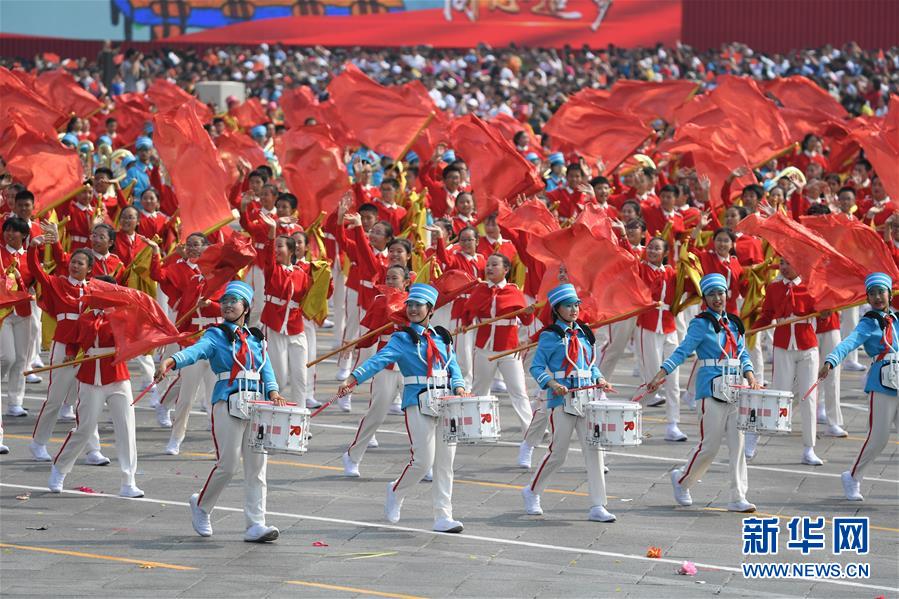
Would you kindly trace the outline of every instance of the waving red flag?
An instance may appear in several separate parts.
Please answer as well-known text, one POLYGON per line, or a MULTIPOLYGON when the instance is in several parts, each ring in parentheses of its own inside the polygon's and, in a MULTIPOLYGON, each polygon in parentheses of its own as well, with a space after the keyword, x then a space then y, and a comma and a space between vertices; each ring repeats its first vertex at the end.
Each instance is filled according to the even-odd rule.
POLYGON ((559 223, 542 201, 534 199, 523 203, 513 210, 504 202, 500 202, 497 218, 497 223, 503 235, 507 237, 514 245, 519 256, 526 268, 526 275, 523 291, 533 297, 537 296, 546 271, 546 266, 529 252, 530 243, 533 237, 541 237, 550 233, 561 230, 559 223))
POLYGON ((21 79, 4 67, 0 67, 0 120, 5 121, 10 118, 11 111, 19 112, 34 130, 55 131, 64 125, 69 119, 68 113, 63 112, 52 106, 29 87, 25 85, 21 79))
POLYGON ((456 270, 448 270, 431 283, 438 291, 438 301, 435 308, 441 307, 452 301, 460 295, 468 291, 478 284, 478 280, 468 271, 456 270))
POLYGON ((686 80, 672 80, 661 82, 651 82, 635 80, 619 79, 611 88, 608 98, 600 104, 603 107, 616 112, 635 115, 641 119, 643 123, 650 123, 654 120, 660 118, 671 124, 674 119, 674 112, 694 95, 700 87, 697 83, 686 80))
POLYGON ((116 146, 133 144, 138 136, 144 135, 146 123, 153 119, 148 103, 143 97, 136 94, 124 94, 115 99, 115 106, 107 118, 115 118, 118 123, 116 146))
POLYGON ((267 160, 261 147, 245 133, 227 131, 213 140, 218 150, 219 156, 226 170, 231 186, 240 178, 237 166, 239 158, 243 158, 254 167, 265 164, 267 160))
POLYGON ((350 187, 349 178, 341 149, 331 136, 331 131, 327 125, 322 124, 289 130, 281 138, 276 150, 282 169, 282 175, 287 184, 288 189, 297 196, 299 222, 305 227, 310 226, 319 216, 321 212, 330 213, 336 210, 340 198, 350 187))
POLYGON ((841 120, 848 117, 848 113, 838 101, 826 91, 808 78, 797 75, 765 81, 760 84, 764 91, 769 92, 777 98, 785 108, 799 109, 823 114, 832 119, 841 120))
POLYGON ((178 199, 179 214, 185 234, 196 232, 212 232, 234 219, 227 197, 229 179, 224 167, 208 134, 200 122, 192 105, 186 104, 174 111, 155 115, 154 138, 157 150, 172 180, 172 187, 178 199))
POLYGON ((236 119, 238 124, 241 129, 248 130, 258 125, 264 124, 270 121, 259 99, 254 97, 241 104, 236 106, 229 110, 229 114, 236 119))
POLYGON ((478 221, 496 211, 499 203, 508 199, 513 199, 520 194, 530 195, 542 189, 542 183, 536 174, 536 168, 517 151, 510 140, 502 138, 497 132, 476 116, 469 114, 454 121, 451 126, 450 133, 453 148, 458 156, 465 160, 471 173, 471 186, 474 193, 478 221))
POLYGON ((395 158, 402 158, 399 154, 403 152, 432 118, 430 114, 436 110, 432 101, 426 92, 423 97, 418 87, 410 84, 404 86, 386 87, 372 80, 354 65, 347 63, 342 73, 333 79, 328 86, 336 116, 360 142, 377 152, 395 158))
POLYGON ((154 81, 147 90, 147 95, 157 108, 158 112, 168 112, 186 104, 194 106, 197 115, 202 123, 209 123, 213 117, 213 111, 205 104, 196 97, 175 84, 161 78, 154 81))
POLYGON ((285 90, 280 99, 279 102, 283 112, 285 121, 289 128, 293 128, 303 126, 306 120, 313 117, 319 123, 323 122, 322 117, 322 111, 318 98, 316 98, 310 87, 305 85, 285 90))
POLYGON ((888 113, 878 127, 858 131, 854 136, 865 151, 865 155, 871 163, 893 202, 899 204, 899 96, 893 94, 890 98, 888 113))
POLYGON ((739 223, 737 230, 745 234, 756 235, 765 240, 799 272, 805 282, 818 310, 825 310, 845 306, 865 296, 864 280, 868 273, 866 269, 841 253, 814 231, 781 213, 762 220, 757 214, 751 215, 739 223))
POLYGON ((252 264, 257 255, 251 239, 244 235, 238 234, 232 236, 224 242, 210 245, 196 262, 205 279, 207 290, 213 290, 206 295, 212 297, 215 291, 219 290, 236 277, 240 270, 252 264))
POLYGON ((54 107, 64 114, 74 114, 81 117, 88 117, 102 109, 103 105, 96 97, 78 84, 70 74, 62 70, 54 70, 42 73, 35 80, 34 85, 35 91, 54 107))
POLYGON ((799 220, 802 224, 818 234, 846 257, 865 268, 869 272, 883 272, 889 274, 894 280, 899 281, 899 271, 881 234, 857 219, 851 218, 843 214, 828 214, 815 216, 801 216, 799 220))

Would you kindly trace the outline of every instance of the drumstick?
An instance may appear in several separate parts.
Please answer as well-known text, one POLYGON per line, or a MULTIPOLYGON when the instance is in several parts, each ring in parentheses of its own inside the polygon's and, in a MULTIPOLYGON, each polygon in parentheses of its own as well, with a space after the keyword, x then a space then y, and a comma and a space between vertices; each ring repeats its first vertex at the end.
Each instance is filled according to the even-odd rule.
MULTIPOLYGON (((640 402, 644 397, 650 393, 648 386, 649 385, 645 383, 638 386, 637 390, 644 388, 647 390, 637 395, 632 398, 631 402, 640 402)), ((660 382, 657 388, 662 386, 666 380, 664 377, 660 382)))
POLYGON ((346 395, 347 393, 352 391, 355 386, 355 384, 348 388, 346 392, 337 394, 332 398, 313 412, 310 416, 311 419, 316 416, 323 411, 328 407, 335 401, 346 395))
POLYGON ((823 379, 822 377, 819 377, 802 398, 802 401, 806 400, 812 393, 823 379))
MULTIPOLYGON (((598 388, 603 388, 603 385, 599 384, 592 384, 594 385, 585 386, 574 388, 570 388, 568 392, 573 392, 577 391, 593 389, 598 388)), ((607 393, 617 393, 619 392, 610 385, 608 385, 605 389, 607 393)))

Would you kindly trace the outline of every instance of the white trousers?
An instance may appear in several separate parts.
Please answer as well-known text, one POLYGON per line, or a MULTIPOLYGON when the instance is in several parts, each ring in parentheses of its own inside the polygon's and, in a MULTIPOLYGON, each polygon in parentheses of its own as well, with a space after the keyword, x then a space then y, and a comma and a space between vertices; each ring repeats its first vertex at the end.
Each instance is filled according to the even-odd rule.
POLYGON ((408 435, 411 443, 410 460, 403 470, 400 476, 393 484, 393 490, 399 500, 403 497, 420 482, 426 473, 433 467, 432 499, 435 518, 443 518, 452 519, 453 463, 457 444, 449 444, 445 441, 439 419, 422 415, 418 406, 412 406, 405 409, 405 421, 408 435))
MULTIPOLYGON (((828 377, 819 383, 817 390, 818 396, 816 405, 821 406, 822 398, 826 409, 827 421, 830 426, 843 426, 843 418, 840 399, 841 387, 841 366, 837 365, 831 372, 828 377)), ((841 341, 841 335, 839 330, 832 330, 817 334, 819 346, 819 364, 823 361, 826 357, 841 341)))
POLYGON ((0 370, 0 378, 7 379, 6 394, 6 406, 22 406, 25 390, 25 384, 24 371, 30 369, 34 343, 34 324, 31 316, 23 317, 11 312, 3 321, 0 336, 2 343, 2 353, 4 358, 0 370))
POLYGON ((493 356, 495 352, 475 347, 473 351, 473 396, 485 396, 489 395, 492 382, 498 370, 503 376, 512 405, 521 426, 522 436, 528 430, 532 417, 532 410, 527 393, 523 363, 519 354, 512 354, 491 362, 489 358, 493 356))
POLYGON ((851 470, 852 477, 857 481, 861 482, 864 472, 881 453, 889 440, 892 427, 894 423, 899 422, 899 398, 873 392, 869 394, 869 432, 860 452, 851 470))
MULTIPOLYGON (((464 333, 460 333, 455 336, 455 350, 457 360, 462 376, 465 380, 467 388, 471 388, 473 383, 473 363, 474 343, 477 331, 472 330, 464 333)), ((463 326, 461 320, 452 320, 453 328, 449 330, 459 329, 463 326)))
POLYGON ((334 284, 334 289, 332 297, 334 329, 334 350, 341 345, 341 341, 344 337, 346 321, 346 279, 341 269, 339 262, 339 258, 337 258, 332 267, 332 277, 334 284))
MULTIPOLYGON (((304 318, 304 330, 306 335, 307 349, 307 362, 317 359, 317 331, 315 322, 304 318)), ((302 399, 314 399, 315 395, 315 387, 317 370, 317 366, 312 366, 311 368, 307 368, 306 379, 305 397, 302 399)))
POLYGON ((347 451, 353 462, 361 463, 370 440, 384 421, 397 393, 401 393, 403 388, 403 380, 402 373, 398 370, 383 369, 373 376, 370 387, 370 399, 368 409, 360 422, 355 436, 347 451))
POLYGON ((605 377, 608 379, 613 376, 616 365, 623 355, 631 338, 635 331, 636 327, 636 317, 611 324, 602 328, 606 338, 603 344, 601 345, 600 356, 598 360, 600 369, 605 377))
POLYGON ((243 460, 245 496, 244 514, 247 528, 255 524, 265 525, 266 497, 266 468, 267 458, 265 454, 255 452, 248 446, 251 433, 250 421, 232 417, 229 413, 227 401, 218 401, 212 407, 212 427, 213 439, 216 451, 216 463, 209 475, 198 499, 198 506, 208 513, 212 512, 220 496, 238 470, 241 460, 243 460))
MULTIPOLYGON (((665 357, 671 355, 678 345, 676 332, 668 333, 656 333, 638 326, 637 332, 639 336, 638 350, 640 354, 640 368, 644 384, 648 383, 658 372, 665 357)), ((662 389, 665 397, 666 405, 666 419, 669 424, 677 424, 680 420, 680 387, 678 371, 675 371, 668 375, 662 389)))
MULTIPOLYGON (((840 312, 840 330, 841 338, 845 338, 853 331, 860 321, 860 307, 855 307, 849 308, 840 312)), ((858 348, 847 353, 845 360, 857 362, 859 357, 858 348)))
POLYGON ((31 366, 37 359, 41 350, 42 342, 42 311, 37 305, 36 300, 31 300, 31 313, 33 342, 31 351, 28 360, 28 366, 31 366))
POLYGON ((805 447, 815 447, 817 421, 816 417, 817 389, 812 392, 807 399, 802 399, 808 391, 816 382, 818 370, 818 347, 807 350, 788 350, 776 347, 773 351, 774 364, 773 371, 773 388, 778 390, 792 391, 794 395, 793 403, 794 411, 798 403, 798 409, 801 415, 803 443, 805 447))
POLYGON ((155 371, 155 366, 153 358, 151 355, 142 355, 135 358, 133 361, 140 375, 136 377, 139 382, 139 387, 141 390, 153 384, 153 379, 155 371))
POLYGON ((79 390, 79 398, 76 404, 76 426, 69 433, 53 462, 60 472, 67 474, 72 470, 76 460, 96 433, 99 418, 103 411, 105 405, 108 405, 112 419, 118 460, 122 473, 122 485, 134 485, 137 468, 137 457, 134 408, 130 381, 126 380, 99 386, 81 383, 79 390))
POLYGON ((260 322, 261 314, 264 307, 265 299, 264 300, 265 279, 263 270, 254 264, 248 270, 245 280, 254 290, 253 299, 251 305, 251 311, 248 326, 253 327, 258 327, 260 322))
POLYGON ((306 336, 305 332, 294 335, 284 335, 266 327, 264 332, 267 340, 267 354, 272 366, 276 380, 281 388, 281 392, 289 401, 294 402, 299 406, 304 407, 307 394, 307 363, 308 357, 306 336))
MULTIPOLYGON (((171 394, 176 398, 172 420, 172 429, 170 441, 180 444, 185 438, 190 413, 195 399, 200 396, 205 405, 211 395, 217 379, 206 361, 192 364, 180 370, 180 388, 178 394, 171 394)), ((163 405, 170 405, 171 399, 166 397, 163 405)))
MULTIPOLYGON (((359 304, 359 297, 357 291, 346 287, 345 316, 345 325, 343 337, 343 343, 356 339, 361 335, 361 327, 360 322, 363 316, 364 312, 362 308, 359 304)), ((347 351, 345 356, 338 356, 338 369, 349 368, 354 364, 355 360, 356 349, 352 349, 347 351)))
POLYGON ((587 436, 586 418, 572 415, 565 412, 562 406, 550 410, 549 416, 552 438, 550 445, 530 485, 533 492, 539 495, 546 489, 552 476, 564 463, 568 453, 573 431, 578 436, 585 462, 591 506, 606 505, 607 501, 604 472, 603 453, 598 447, 587 444, 587 436))
POLYGON ((760 384, 764 384, 767 380, 765 373, 768 360, 765 359, 765 347, 771 347, 773 340, 771 330, 756 333, 753 346, 749 348, 750 359, 753 365, 756 379, 760 384))
POLYGON ((738 408, 737 404, 731 404, 707 397, 700 400, 699 421, 700 441, 693 451, 686 465, 681 471, 680 484, 688 489, 703 477, 715 459, 723 438, 726 439, 729 452, 729 463, 731 490, 731 502, 745 501, 748 488, 748 475, 746 459, 744 453, 744 433, 736 428, 738 408))
POLYGON ((545 392, 540 391, 540 397, 532 402, 533 410, 530 424, 524 434, 524 440, 530 447, 537 447, 542 441, 545 432, 549 423, 549 414, 546 400, 542 398, 545 392))
MULTIPOLYGON (((33 435, 33 441, 40 445, 46 445, 50 438, 61 408, 64 402, 73 404, 77 402, 78 394, 78 383, 75 377, 78 365, 59 368, 49 371, 49 383, 47 397, 43 404, 35 424, 33 435)), ((54 341, 51 346, 50 359, 50 364, 57 364, 66 361, 65 345, 54 341)), ((96 422, 92 431, 83 430, 90 435, 87 444, 88 451, 100 451, 96 422)))

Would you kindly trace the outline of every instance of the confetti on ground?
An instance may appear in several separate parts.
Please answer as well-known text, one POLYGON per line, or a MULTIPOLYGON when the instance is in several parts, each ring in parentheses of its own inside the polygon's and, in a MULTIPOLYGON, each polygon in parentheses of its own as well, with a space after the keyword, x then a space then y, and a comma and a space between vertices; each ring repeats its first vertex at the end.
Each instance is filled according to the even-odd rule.
POLYGON ((99 492, 89 487, 83 486, 80 487, 77 487, 75 490, 85 493, 91 494, 95 494, 99 492))
POLYGON ((682 575, 691 576, 695 576, 697 573, 697 569, 694 563, 689 561, 684 561, 678 570, 678 574, 682 575))
POLYGON ((20 501, 26 501, 30 499, 30 492, 28 492, 21 495, 16 495, 16 499, 20 501))
POLYGON ((312 546, 317 547, 326 547, 330 546, 328 544, 321 541, 314 541, 312 544, 312 546))
POLYGON ((27 530, 44 531, 49 529, 49 526, 45 525, 42 525, 38 527, 26 527, 27 530))
POLYGON ((662 551, 660 547, 651 546, 647 551, 646 557, 653 558, 661 558, 662 554, 662 551))
POLYGON ((141 564, 140 567, 142 569, 151 569, 155 568, 155 566, 150 564, 141 564))

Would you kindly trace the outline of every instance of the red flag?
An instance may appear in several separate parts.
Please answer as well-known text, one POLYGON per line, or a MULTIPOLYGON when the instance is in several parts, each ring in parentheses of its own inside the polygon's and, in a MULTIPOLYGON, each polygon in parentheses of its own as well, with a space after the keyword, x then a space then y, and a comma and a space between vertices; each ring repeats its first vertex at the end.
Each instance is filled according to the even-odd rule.
POLYGON ((436 108, 420 83, 393 87, 382 86, 367 76, 353 64, 347 62, 343 72, 331 81, 328 87, 337 117, 363 144, 375 151, 393 158, 402 158, 399 154, 403 152, 427 124, 436 108))
POLYGON ((447 270, 431 284, 438 290, 438 300, 436 309, 454 300, 455 298, 469 290, 479 283, 477 280, 469 271, 455 270, 447 270))
POLYGON ((80 189, 84 181, 83 164, 75 151, 62 145, 55 134, 33 129, 29 124, 28 117, 14 110, 6 115, 5 125, 0 136, 0 153, 5 161, 7 169, 14 179, 25 185, 35 196, 35 213, 42 214, 71 197, 80 189))
POLYGON ((888 113, 878 127, 859 131, 853 135, 858 141, 864 150, 867 158, 871 163, 893 202, 899 204, 899 159, 899 96, 893 94, 890 98, 888 113))
POLYGON ((537 296, 546 271, 545 264, 530 254, 529 250, 530 242, 533 237, 541 237, 547 234, 560 230, 559 222, 549 211, 543 202, 535 199, 523 203, 513 210, 504 202, 499 203, 497 222, 503 235, 513 243, 519 256, 526 268, 526 276, 523 291, 533 297, 537 296))
POLYGON ((236 106, 229 111, 229 114, 236 119, 238 124, 241 129, 248 130, 258 125, 268 123, 270 120, 258 98, 253 97, 242 104, 236 106))
POLYGON ((777 98, 785 108, 798 109, 822 114, 834 120, 842 120, 848 117, 848 113, 838 101, 826 91, 808 78, 798 75, 783 78, 778 78, 762 82, 761 86, 764 91, 769 92, 777 98))
POLYGON ((118 364, 142 355, 156 348, 173 343, 181 343, 191 337, 192 333, 180 333, 162 310, 159 304, 146 293, 122 286, 95 280, 91 282, 89 293, 84 298, 90 308, 102 309, 106 312, 115 343, 116 353, 113 363, 118 364))
POLYGON ((450 133, 453 148, 458 156, 465 160, 471 173, 471 186, 474 193, 478 222, 496 210, 501 201, 514 198, 521 194, 530 195, 541 190, 543 186, 536 172, 536 168, 517 151, 510 140, 504 139, 493 129, 475 115, 469 114, 454 121, 451 126, 450 133))
POLYGON ((65 114, 74 114, 81 117, 88 117, 102 109, 103 105, 96 97, 78 84, 70 74, 62 70, 45 71, 37 77, 34 84, 35 91, 55 108, 65 114))
POLYGON ((229 182, 228 176, 211 140, 198 118, 193 106, 186 104, 174 111, 155 115, 154 138, 157 150, 172 180, 172 187, 178 199, 179 214, 185 234, 196 232, 211 232, 234 219, 227 197, 229 182))
POLYGON ((533 138, 534 133, 529 124, 521 122, 506 113, 498 113, 486 122, 499 132, 502 137, 514 143, 514 136, 521 131, 528 133, 533 138))
POLYGON ((10 118, 11 112, 15 110, 21 114, 32 129, 38 130, 55 131, 66 124, 69 118, 68 114, 63 112, 52 106, 43 98, 30 88, 25 85, 21 79, 4 67, 0 67, 0 120, 5 121, 10 118))
POLYGON ((819 311, 841 307, 863 298, 865 294, 864 280, 868 273, 866 269, 843 255, 814 231, 781 213, 776 214, 764 220, 754 213, 739 223, 737 230, 746 234, 755 235, 764 239, 800 273, 819 311))
POLYGON ((196 262, 205 279, 206 289, 205 297, 211 297, 220 289, 235 278, 239 271, 249 265, 255 260, 257 253, 253 246, 252 239, 244 235, 233 235, 223 243, 210 245, 196 262))
POLYGON ((175 84, 161 78, 154 81, 147 90, 147 95, 156 106, 158 112, 167 112, 176 109, 185 104, 193 105, 197 115, 202 123, 209 123, 213 117, 213 111, 205 104, 196 97, 175 84))
POLYGON ((298 213, 300 224, 305 227, 311 225, 319 216, 321 212, 329 213, 336 210, 340 198, 349 188, 349 178, 341 149, 332 137, 329 127, 324 124, 289 129, 280 139, 276 152, 282 168, 282 175, 288 187, 298 198, 298 213))
POLYGON ((284 116, 285 121, 289 128, 296 128, 304 125, 306 120, 313 117, 319 123, 323 123, 321 106, 310 87, 304 85, 286 90, 284 92, 279 100, 284 116))
POLYGON ((254 167, 267 163, 265 155, 260 145, 244 133, 227 131, 213 140, 218 150, 219 156, 226 170, 231 186, 240 178, 237 166, 239 158, 243 158, 254 167))
POLYGON ((869 272, 883 272, 899 282, 899 271, 881 234, 857 219, 850 218, 843 214, 829 214, 814 216, 800 216, 800 222, 823 238, 847 258, 862 266, 869 272))
POLYGON ((118 123, 116 145, 132 145, 139 136, 144 135, 146 124, 152 120, 153 116, 150 112, 149 104, 143 97, 136 94, 124 94, 115 98, 115 107, 106 118, 115 118, 118 123))
POLYGON ((673 122, 675 110, 688 101, 699 88, 697 83, 686 80, 672 80, 661 82, 651 82, 635 80, 620 79, 614 83, 606 100, 601 102, 601 106, 616 112, 635 115, 641 119, 643 123, 650 124, 653 120, 661 118, 669 123, 673 122))

